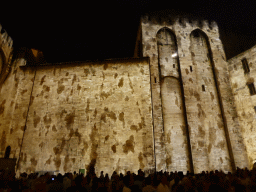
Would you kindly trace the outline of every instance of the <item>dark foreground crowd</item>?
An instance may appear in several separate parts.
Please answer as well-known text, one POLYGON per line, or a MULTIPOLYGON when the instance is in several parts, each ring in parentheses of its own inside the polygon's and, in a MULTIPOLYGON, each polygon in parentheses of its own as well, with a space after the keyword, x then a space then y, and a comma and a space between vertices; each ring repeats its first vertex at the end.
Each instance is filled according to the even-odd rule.
POLYGON ((190 174, 189 172, 185 175, 181 172, 158 172, 150 174, 146 177, 143 171, 139 170, 137 174, 127 172, 125 175, 121 174, 120 175, 115 172, 111 175, 101 173, 100 177, 97 177, 94 171, 88 171, 87 175, 73 173, 67 173, 64 175, 58 174, 57 176, 47 173, 40 176, 35 173, 30 174, 22 173, 19 178, 15 178, 15 173, 5 172, 4 170, 0 171, 0 192, 4 191, 11 192, 29 192, 33 191, 48 192, 56 191, 73 192, 87 192, 85 191, 92 192, 96 191, 105 192, 128 192, 132 191, 141 192, 200 192, 220 192, 224 191, 231 192, 247 192, 256 191, 256 169, 250 170, 237 168, 236 172, 226 174, 220 171, 203 172, 200 174, 190 174))

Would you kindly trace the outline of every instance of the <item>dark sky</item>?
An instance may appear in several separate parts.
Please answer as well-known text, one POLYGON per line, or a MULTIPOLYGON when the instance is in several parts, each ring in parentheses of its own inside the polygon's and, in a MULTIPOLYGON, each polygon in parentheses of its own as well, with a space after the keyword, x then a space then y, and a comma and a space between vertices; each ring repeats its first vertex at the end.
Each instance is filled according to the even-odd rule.
POLYGON ((3 27, 12 38, 14 50, 20 47, 36 48, 43 52, 47 61, 52 62, 79 61, 113 58, 132 57, 136 39, 136 35, 139 23, 140 16, 145 13, 153 11, 167 10, 166 9, 190 13, 204 17, 210 20, 215 20, 228 39, 225 42, 224 46, 235 50, 230 55, 243 51, 244 47, 250 47, 256 43, 254 40, 256 35, 256 1, 240 0, 232 0, 193 1, 189 2, 178 0, 174 1, 148 0, 110 0, 108 1, 83 1, 83 3, 77 3, 74 1, 62 1, 58 4, 52 1, 51 3, 36 3, 42 1, 34 1, 35 3, 14 3, 12 2, 1 4, 0 21, 3 27))

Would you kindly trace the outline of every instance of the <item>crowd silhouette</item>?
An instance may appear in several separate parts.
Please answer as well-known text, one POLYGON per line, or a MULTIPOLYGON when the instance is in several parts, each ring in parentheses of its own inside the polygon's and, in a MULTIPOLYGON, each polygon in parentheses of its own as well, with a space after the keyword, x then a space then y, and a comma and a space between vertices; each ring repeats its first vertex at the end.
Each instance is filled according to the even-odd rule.
POLYGON ((247 168, 243 169, 237 168, 236 172, 226 174, 221 171, 208 171, 197 174, 192 174, 188 172, 184 175, 183 172, 158 172, 152 173, 147 176, 145 174, 142 170, 138 170, 137 174, 128 171, 124 176, 122 173, 118 174, 114 171, 112 175, 104 174, 102 171, 99 177, 96 176, 94 167, 91 167, 85 175, 81 173, 67 173, 63 175, 59 173, 57 176, 46 173, 40 177, 38 173, 32 173, 28 175, 27 173, 22 173, 19 178, 15 178, 15 173, 2 170, 0 172, 0 192, 30 192, 34 191, 39 192, 92 192, 96 191, 103 192, 177 192, 222 192, 247 192, 256 191, 256 167, 249 171, 247 168))

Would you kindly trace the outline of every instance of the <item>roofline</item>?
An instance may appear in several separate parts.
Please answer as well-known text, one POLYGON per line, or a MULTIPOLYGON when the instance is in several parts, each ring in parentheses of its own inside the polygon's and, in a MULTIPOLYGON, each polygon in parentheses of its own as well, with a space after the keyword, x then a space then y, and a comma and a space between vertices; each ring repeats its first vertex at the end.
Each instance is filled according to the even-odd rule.
POLYGON ((23 65, 19 67, 29 67, 46 66, 62 65, 73 64, 71 65, 76 65, 90 63, 98 63, 113 62, 122 61, 120 62, 129 61, 134 61, 138 60, 143 61, 147 61, 149 62, 150 57, 128 57, 124 58, 118 58, 102 59, 93 60, 79 61, 72 61, 66 62, 50 63, 44 63, 31 65, 23 65))

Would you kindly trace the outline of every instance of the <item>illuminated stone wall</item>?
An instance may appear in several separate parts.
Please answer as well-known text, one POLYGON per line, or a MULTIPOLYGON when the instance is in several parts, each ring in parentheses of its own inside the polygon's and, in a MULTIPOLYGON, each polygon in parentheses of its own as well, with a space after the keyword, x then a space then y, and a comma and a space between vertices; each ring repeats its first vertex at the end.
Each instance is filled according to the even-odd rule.
POLYGON ((98 175, 102 171, 110 174, 114 171, 125 173, 127 171, 137 172, 138 168, 147 171, 193 171, 197 173, 214 170, 232 171, 236 167, 251 167, 256 158, 254 129, 255 125, 255 95, 250 95, 247 84, 254 82, 255 47, 248 51, 230 60, 227 64, 217 25, 206 21, 190 21, 179 18, 146 16, 141 19, 134 56, 142 58, 132 58, 97 61, 61 63, 49 64, 44 61, 42 53, 38 51, 24 49, 21 55, 11 64, 12 41, 5 33, 0 35, 1 45, 3 55, 2 70, 0 77, 0 158, 3 157, 7 146, 11 147, 10 158, 17 158, 17 173, 24 172, 45 171, 72 172, 81 169, 87 169, 90 165, 94 166, 98 175), (248 59, 250 71, 245 75, 240 61, 244 56, 248 59))
POLYGON ((31 92, 33 84, 34 74, 34 70, 32 69, 23 70, 18 67, 22 63, 22 59, 14 63, 12 67, 12 71, 10 73, 8 77, 0 87, 0 133, 1 137, 0 152, 1 157, 4 157, 5 150, 8 145, 12 146, 11 147, 11 151, 10 158, 18 158, 20 153, 20 149, 21 145, 26 122, 31 92))
POLYGON ((228 60, 229 66, 228 68, 230 73, 230 78, 232 89, 233 94, 235 99, 235 103, 238 116, 239 122, 242 128, 242 132, 248 156, 249 162, 249 167, 252 168, 254 162, 256 162, 256 117, 255 113, 256 99, 256 95, 251 95, 249 89, 248 84, 253 83, 255 87, 256 65, 256 47, 254 46, 249 50, 240 54, 232 59, 228 60), (247 74, 243 68, 242 59, 246 58, 250 70, 247 74))
MULTIPOLYGON (((207 21, 191 21, 181 18, 174 18, 170 17, 160 18, 156 16, 149 15, 142 18, 140 30, 142 34, 138 34, 138 39, 142 44, 142 57, 150 57, 151 78, 155 144, 156 166, 157 170, 180 171, 187 169, 192 171, 192 166, 195 173, 198 173, 204 170, 211 170, 220 169, 226 172, 232 170, 235 166, 242 167, 247 166, 247 158, 239 123, 237 117, 233 100, 225 56, 222 44, 219 38, 219 32, 216 23, 209 24, 207 21), (168 40, 164 43, 159 43, 159 35, 164 31, 168 31, 161 37, 168 40), (168 79, 177 79, 170 83, 173 87, 169 89, 165 85, 168 79), (174 72, 174 66, 179 66, 179 74, 174 72), (170 149, 171 142, 179 144, 175 147, 170 149), (175 108, 175 96, 178 104, 179 110, 175 108), (165 114, 166 106, 170 107, 168 114, 165 114), (168 38, 171 33, 174 38, 168 38), (176 44, 171 42, 176 38, 176 44), (176 96, 171 92, 177 92, 176 96), (169 123, 171 117, 173 123, 169 123), (174 135, 176 135, 176 141, 174 135)), ((140 49, 137 42, 137 52, 140 49)))
POLYGON ((79 169, 86 169, 90 165, 94 165, 98 175, 102 171, 111 174, 115 171, 124 173, 129 170, 135 172, 140 168, 146 171, 154 169, 154 151, 150 80, 148 59, 125 59, 123 60, 111 60, 102 62, 74 63, 33 67, 17 66, 5 82, 1 90, 0 100, 1 106, 0 111, 1 133, 1 152, 3 157, 5 148, 9 145, 11 146, 11 157, 19 157, 21 142, 22 144, 18 168, 18 172, 51 171, 59 171, 63 173, 71 171, 79 171, 79 169), (24 134, 24 125, 27 126, 24 134))

